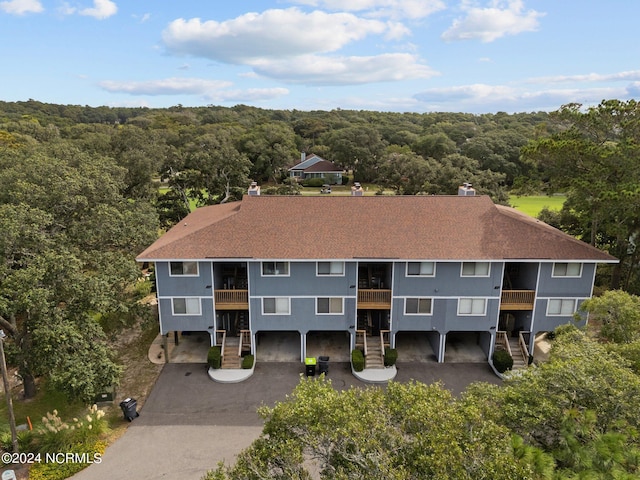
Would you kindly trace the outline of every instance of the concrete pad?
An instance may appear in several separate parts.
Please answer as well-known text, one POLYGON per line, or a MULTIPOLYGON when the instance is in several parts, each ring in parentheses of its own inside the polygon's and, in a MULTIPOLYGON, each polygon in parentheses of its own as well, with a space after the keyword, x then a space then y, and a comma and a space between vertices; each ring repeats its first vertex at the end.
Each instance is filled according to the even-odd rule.
POLYGON ((478 344, 476 332, 449 332, 446 337, 445 356, 445 363, 486 363, 488 360, 486 354, 478 344))
POLYGON ((396 341, 395 346, 398 352, 398 360, 404 361, 433 362, 437 362, 437 356, 432 347, 429 341, 427 332, 400 332, 396 334, 396 341))
POLYGON ((312 331, 307 334, 306 339, 307 357, 313 357, 317 358, 321 356, 330 356, 330 361, 337 362, 350 362, 350 336, 348 332, 336 332, 312 331))
POLYGON ((256 336, 256 362, 291 362, 301 362, 301 337, 298 332, 288 331, 281 332, 277 331, 269 331, 267 332, 258 332, 256 336))

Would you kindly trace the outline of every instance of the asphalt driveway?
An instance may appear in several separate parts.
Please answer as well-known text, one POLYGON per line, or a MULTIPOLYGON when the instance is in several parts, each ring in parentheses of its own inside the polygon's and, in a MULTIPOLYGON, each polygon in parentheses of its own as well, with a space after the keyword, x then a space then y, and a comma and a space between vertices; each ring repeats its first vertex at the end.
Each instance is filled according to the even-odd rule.
MULTIPOLYGON (((92 465, 72 478, 76 480, 110 480, 114 478, 166 479, 198 480, 220 461, 232 463, 236 454, 251 444, 259 435, 262 429, 262 421, 255 411, 261 404, 272 405, 283 398, 295 387, 304 371, 304 366, 298 362, 284 363, 257 363, 254 375, 246 381, 236 384, 218 384, 209 379, 204 364, 166 364, 138 417, 131 424, 125 434, 107 449, 100 464, 92 465)), ((427 383, 439 381, 456 394, 462 392, 470 382, 483 381, 499 384, 499 380, 486 363, 452 363, 446 364, 424 363, 398 363, 398 374, 395 381, 405 382, 413 379, 427 383)), ((349 363, 332 363, 329 368, 329 377, 336 388, 343 389, 352 386, 368 386, 351 375, 349 363)))

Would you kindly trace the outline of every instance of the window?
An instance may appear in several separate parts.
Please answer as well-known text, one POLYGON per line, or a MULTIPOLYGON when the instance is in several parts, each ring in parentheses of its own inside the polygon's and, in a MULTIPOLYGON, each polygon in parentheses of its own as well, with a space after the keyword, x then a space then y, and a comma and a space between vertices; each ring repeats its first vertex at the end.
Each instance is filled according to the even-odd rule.
POLYGON ((553 277, 581 277, 582 264, 580 263, 554 263, 553 268, 553 277))
POLYGON ((490 262, 463 262, 462 267, 461 276, 467 276, 488 277, 490 270, 490 262))
POLYGON ((547 307, 547 315, 552 316, 571 316, 575 313, 576 309, 576 299, 549 299, 547 307))
POLYGON ((263 314, 281 314, 286 315, 290 314, 290 307, 289 298, 285 297, 275 297, 271 298, 263 298, 263 314))
POLYGON ((317 314, 343 314, 343 299, 338 297, 330 297, 328 298, 317 298, 317 314))
POLYGON ((333 262, 317 262, 317 275, 321 276, 328 275, 333 275, 340 276, 344 275, 344 262, 331 261, 333 262))
POLYGON ((482 298, 460 298, 458 304, 458 315, 486 315, 486 299, 482 298))
POLYGON ((170 276, 198 276, 198 262, 188 261, 190 262, 170 262, 170 276))
POLYGON ((405 313, 409 315, 415 314, 430 315, 432 312, 432 299, 428 298, 405 298, 405 313))
POLYGON ((434 262, 407 262, 407 276, 435 276, 435 266, 434 262))
POLYGON ((262 262, 262 275, 267 276, 289 276, 289 262, 262 262))
POLYGON ((173 298, 172 301, 173 315, 201 315, 201 304, 199 298, 173 298))

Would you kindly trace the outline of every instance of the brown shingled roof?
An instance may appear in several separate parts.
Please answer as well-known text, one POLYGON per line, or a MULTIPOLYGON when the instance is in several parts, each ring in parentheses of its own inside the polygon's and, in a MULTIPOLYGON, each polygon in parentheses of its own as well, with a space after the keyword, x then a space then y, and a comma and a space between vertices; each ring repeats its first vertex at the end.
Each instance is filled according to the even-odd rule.
POLYGON ((304 170, 305 173, 318 172, 341 172, 344 170, 331 162, 326 160, 322 160, 314 164, 304 170))
POLYGON ((222 258, 226 259, 245 258, 268 259, 376 259, 483 260, 518 259, 527 260, 580 260, 612 262, 615 258, 550 226, 507 207, 498 207, 486 196, 464 197, 460 196, 404 196, 336 197, 312 196, 245 196, 241 202, 203 207, 193 212, 139 255, 139 260, 222 258))

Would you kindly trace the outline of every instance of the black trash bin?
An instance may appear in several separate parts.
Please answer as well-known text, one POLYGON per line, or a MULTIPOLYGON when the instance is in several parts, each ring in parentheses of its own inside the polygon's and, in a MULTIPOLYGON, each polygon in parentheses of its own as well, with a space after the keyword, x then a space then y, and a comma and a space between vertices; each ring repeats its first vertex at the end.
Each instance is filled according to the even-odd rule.
POLYGON ((139 414, 137 411, 137 401, 131 398, 127 398, 121 402, 120 401, 120 406, 123 412, 124 418, 130 422, 135 418, 139 416, 139 414))
POLYGON ((316 370, 316 358, 314 357, 306 357, 305 360, 305 372, 306 376, 315 376, 316 370))
POLYGON ((329 367, 329 356, 319 356, 318 359, 318 373, 328 375, 329 367))

